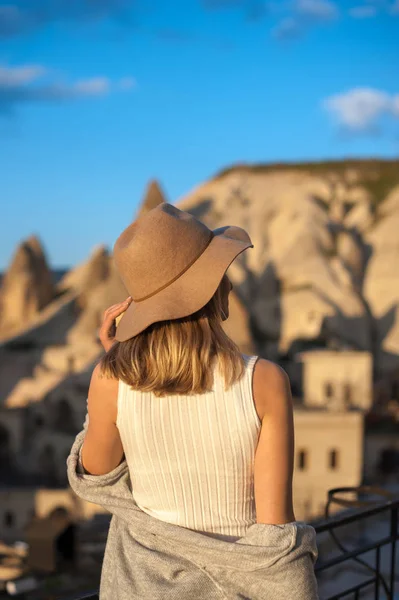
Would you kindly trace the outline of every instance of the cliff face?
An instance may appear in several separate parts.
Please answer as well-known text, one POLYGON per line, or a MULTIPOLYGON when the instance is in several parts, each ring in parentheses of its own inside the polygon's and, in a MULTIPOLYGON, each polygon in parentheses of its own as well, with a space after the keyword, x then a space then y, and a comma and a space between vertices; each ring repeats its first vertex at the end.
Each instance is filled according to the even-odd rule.
POLYGON ((201 219, 213 228, 229 224, 242 226, 250 233, 255 248, 249 250, 232 265, 230 273, 239 297, 248 311, 253 335, 259 352, 273 359, 293 356, 297 350, 316 345, 372 351, 377 369, 382 371, 397 367, 399 354, 399 322, 396 315, 399 303, 399 277, 395 272, 395 264, 399 254, 399 238, 394 234, 399 223, 399 161, 347 161, 304 165, 272 165, 238 166, 227 170, 193 190, 178 205, 201 219))

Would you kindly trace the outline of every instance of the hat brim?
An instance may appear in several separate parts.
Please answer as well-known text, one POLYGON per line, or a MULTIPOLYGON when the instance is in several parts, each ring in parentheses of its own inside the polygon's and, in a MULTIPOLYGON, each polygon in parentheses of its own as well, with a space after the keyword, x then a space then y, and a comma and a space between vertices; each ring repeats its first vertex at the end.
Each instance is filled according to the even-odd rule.
POLYGON ((172 320, 185 317, 195 312, 205 306, 215 293, 226 271, 235 258, 245 250, 253 245, 249 236, 241 227, 229 226, 213 230, 214 236, 208 247, 192 266, 180 277, 163 290, 151 297, 140 302, 132 301, 117 325, 115 339, 121 343, 137 335, 154 323, 166 320, 172 320))

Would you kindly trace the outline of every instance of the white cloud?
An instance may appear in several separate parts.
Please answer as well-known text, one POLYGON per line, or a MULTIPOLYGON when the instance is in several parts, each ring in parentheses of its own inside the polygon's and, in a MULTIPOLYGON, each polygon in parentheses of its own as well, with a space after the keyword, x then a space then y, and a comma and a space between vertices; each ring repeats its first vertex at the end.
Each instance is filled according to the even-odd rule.
POLYGON ((399 15, 399 0, 364 0, 364 4, 355 7, 349 10, 349 13, 352 17, 361 19, 362 18, 368 18, 376 16, 380 12, 382 12, 396 16, 399 15))
POLYGON ((295 9, 298 14, 310 18, 320 20, 331 20, 337 17, 339 13, 338 5, 330 0, 296 0, 295 9))
POLYGON ((358 19, 371 18, 377 15, 377 10, 376 6, 368 5, 369 6, 365 5, 366 6, 360 6, 352 8, 349 12, 349 14, 353 17, 358 19))
POLYGON ((15 86, 32 82, 41 77, 46 73, 46 69, 40 65, 26 65, 18 67, 6 67, 0 65, 0 87, 10 86, 15 86))
POLYGON ((276 39, 283 40, 295 39, 301 35, 302 29, 297 20, 291 17, 288 17, 284 19, 273 29, 272 34, 276 39))
POLYGON ((109 92, 110 88, 110 82, 108 78, 102 77, 98 77, 85 80, 75 83, 71 89, 76 91, 77 95, 88 96, 94 96, 103 95, 109 92))
POLYGON ((132 0, 23 0, 10 0, 10 4, 3 4, 0 8, 0 37, 10 37, 26 33, 33 30, 38 29, 55 22, 93 22, 100 21, 105 18, 114 18, 127 24, 129 20, 129 12, 132 7, 132 0))
POLYGON ((122 90, 129 90, 135 87, 136 87, 136 80, 132 77, 124 77, 120 79, 118 83, 118 87, 122 90))
POLYGON ((399 15, 399 0, 395 0, 395 2, 390 6, 390 10, 391 14, 395 15, 399 15))
POLYGON ((399 94, 397 94, 397 95, 393 97, 392 104, 392 110, 395 117, 399 118, 399 94))
POLYGON ((357 132, 367 131, 378 124, 378 120, 384 115, 389 115, 399 119, 399 95, 394 96, 382 91, 370 88, 355 88, 344 93, 335 95, 325 100, 323 104, 325 109, 333 115, 337 123, 347 129, 357 132))
POLYGON ((312 26, 322 23, 327 23, 339 16, 339 11, 337 3, 330 0, 293 0, 290 3, 280 2, 279 7, 275 7, 275 11, 280 12, 278 8, 282 9, 286 14, 288 10, 288 16, 282 19, 272 31, 273 37, 280 40, 290 40, 300 37, 310 30, 312 26))
POLYGON ((30 102, 57 102, 88 97, 97 97, 105 95, 115 90, 124 91, 131 89, 134 85, 134 78, 126 77, 113 84, 108 77, 94 77, 70 83, 54 80, 54 73, 41 65, 4 66, 0 65, 0 112, 9 113, 17 105, 30 102))

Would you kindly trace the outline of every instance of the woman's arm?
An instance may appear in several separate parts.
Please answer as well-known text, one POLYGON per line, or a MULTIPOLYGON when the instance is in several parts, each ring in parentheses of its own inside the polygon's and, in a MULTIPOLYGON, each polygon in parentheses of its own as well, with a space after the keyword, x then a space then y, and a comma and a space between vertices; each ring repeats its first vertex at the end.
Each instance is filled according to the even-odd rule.
POLYGON ((293 409, 289 378, 285 372, 277 365, 266 360, 260 359, 255 366, 253 387, 257 405, 262 406, 263 417, 259 439, 255 457, 254 478, 254 488, 257 519, 258 523, 280 524, 295 521, 292 486, 294 457, 294 432, 293 409))
POLYGON ((88 408, 89 422, 81 453, 83 468, 91 475, 102 475, 111 471, 121 463, 124 453, 118 430, 116 426, 118 387, 118 380, 106 378, 100 374, 100 366, 98 365, 93 369, 88 396, 88 408))

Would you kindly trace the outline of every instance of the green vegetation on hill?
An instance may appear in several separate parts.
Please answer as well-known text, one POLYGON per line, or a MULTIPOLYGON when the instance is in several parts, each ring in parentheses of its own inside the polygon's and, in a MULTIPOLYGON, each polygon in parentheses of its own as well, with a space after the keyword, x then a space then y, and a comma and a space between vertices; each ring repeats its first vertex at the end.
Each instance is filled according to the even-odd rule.
POLYGON ((313 175, 329 177, 333 175, 337 175, 345 181, 348 170, 355 170, 359 175, 359 180, 356 185, 360 184, 370 192, 375 207, 377 207, 395 185, 399 185, 399 159, 343 159, 341 160, 334 160, 315 162, 292 163, 238 164, 227 168, 217 173, 214 179, 220 179, 231 173, 237 172, 258 173, 262 174, 275 172, 294 171, 306 172, 313 175))
POLYGON ((292 162, 278 163, 239 163, 226 168, 216 174, 215 180, 235 171, 246 171, 254 173, 264 173, 276 171, 295 170, 306 171, 319 174, 322 173, 326 174, 334 172, 338 173, 342 173, 348 169, 355 169, 365 174, 370 174, 370 169, 377 169, 385 175, 396 173, 396 177, 399 182, 399 159, 346 159, 291 163, 292 162))

